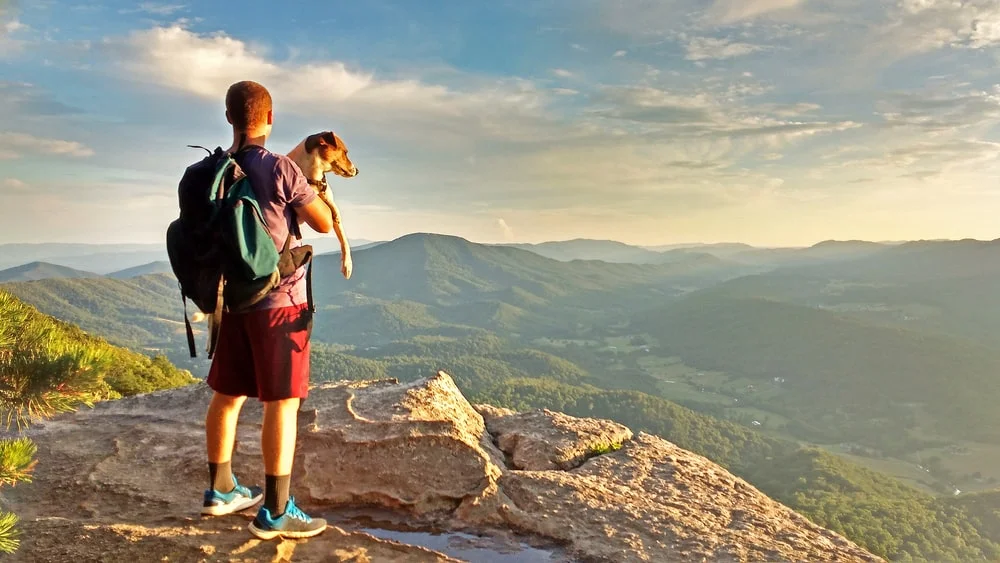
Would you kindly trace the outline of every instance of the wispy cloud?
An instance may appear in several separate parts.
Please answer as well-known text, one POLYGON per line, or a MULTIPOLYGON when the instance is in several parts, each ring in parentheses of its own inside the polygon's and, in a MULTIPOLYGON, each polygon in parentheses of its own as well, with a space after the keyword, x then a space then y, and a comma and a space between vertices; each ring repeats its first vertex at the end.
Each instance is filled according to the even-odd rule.
POLYGON ((4 178, 0 183, 4 189, 14 191, 22 191, 27 188, 27 184, 24 182, 16 178, 8 177, 10 178, 4 178))
POLYGON ((92 150, 79 142, 39 137, 29 134, 0 131, 0 160, 7 160, 21 158, 28 155, 51 155, 75 157, 87 157, 95 154, 92 150))
POLYGON ((118 11, 123 14, 138 13, 160 16, 170 16, 186 9, 188 7, 183 4, 171 4, 155 2, 142 2, 133 8, 126 8, 118 11))
POLYGON ((903 92, 890 95, 878 102, 878 115, 883 119, 882 126, 897 128, 910 128, 930 133, 955 132, 964 128, 987 128, 1000 123, 1000 84, 989 90, 968 90, 960 92, 903 92))
POLYGON ((516 239, 513 231, 511 228, 503 218, 497 218, 497 224, 501 230, 504 239, 508 241, 512 241, 516 239))
POLYGON ((24 119, 43 117, 63 116, 81 113, 80 109, 66 105, 52 98, 35 85, 29 83, 19 82, 0 81, 0 115, 9 120, 16 117, 24 119))
POLYGON ((709 17, 721 23, 727 24, 755 18, 767 14, 796 7, 804 3, 804 0, 715 0, 707 13, 709 17))
POLYGON ((690 40, 686 46, 687 53, 686 58, 692 61, 698 61, 716 59, 728 59, 748 55, 756 52, 766 50, 763 46, 721 38, 705 37, 697 37, 690 40))
MULTIPOLYGON (((490 50, 477 20, 454 26, 454 20, 361 3, 351 8, 369 24, 326 39, 295 21, 260 35, 212 5, 167 0, 137 4, 103 27, 96 10, 73 12, 81 21, 72 43, 54 31, 67 25, 42 26, 44 10, 26 7, 19 19, 0 16, 0 54, 17 61, 6 81, 0 81, 0 120, 11 133, 0 137, 0 158, 24 160, 11 164, 23 181, 52 195, 59 187, 27 174, 39 161, 87 177, 89 199, 96 206, 139 183, 168 202, 175 170, 191 154, 177 150, 166 163, 160 149, 135 146, 135 135, 153 125, 158 146, 176 146, 226 132, 220 106, 227 86, 240 79, 259 80, 273 92, 278 116, 276 146, 312 127, 339 129, 368 173, 345 189, 344 207, 375 218, 378 238, 389 228, 425 229, 420 220, 466 227, 493 237, 527 237, 573 224, 585 230, 598 223, 626 230, 676 228, 689 228, 684 237, 731 232, 751 208, 795 238, 819 231, 821 222, 786 223, 783 218, 831 215, 862 194, 951 193, 966 185, 979 190, 999 175, 1000 90, 994 65, 1000 42, 1000 9, 994 0, 557 0, 529 6, 505 1, 490 9, 515 12, 496 21, 533 21, 529 28, 499 28, 508 40, 531 28, 531 40, 504 62, 475 55, 490 50), (100 83, 102 97, 69 95, 85 68, 88 85, 100 83), (396 38, 392 46, 375 48, 371 35, 396 38), (157 116, 135 108, 155 100, 157 116)), ((319 2, 311 7, 329 19, 336 10, 319 2)), ((146 204, 152 214, 172 206, 146 204)))
POLYGON ((527 81, 515 79, 500 80, 470 77, 457 87, 422 82, 418 77, 379 78, 371 71, 350 68, 342 61, 295 62, 268 59, 244 42, 221 33, 202 35, 176 25, 137 31, 123 38, 109 38, 103 41, 100 51, 115 65, 120 76, 212 100, 221 99, 230 83, 249 78, 266 84, 287 112, 313 117, 324 116, 356 120, 356 124, 385 134, 418 135, 422 141, 467 139, 470 135, 499 139, 543 138, 544 116, 541 111, 547 102, 545 91, 527 81), (436 134, 432 138, 426 134, 431 126, 436 134))

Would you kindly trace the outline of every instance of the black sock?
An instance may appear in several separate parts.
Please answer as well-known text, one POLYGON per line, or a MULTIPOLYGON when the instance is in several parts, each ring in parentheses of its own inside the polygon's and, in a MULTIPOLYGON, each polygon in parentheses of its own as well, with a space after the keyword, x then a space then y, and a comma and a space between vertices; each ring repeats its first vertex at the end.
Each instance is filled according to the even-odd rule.
POLYGON ((290 482, 290 475, 277 476, 269 475, 265 475, 265 496, 264 505, 273 517, 281 516, 284 513, 289 496, 290 482))
POLYGON ((232 478, 231 461, 220 463, 213 463, 209 462, 210 484, 210 488, 223 493, 231 492, 235 488, 235 484, 232 478))

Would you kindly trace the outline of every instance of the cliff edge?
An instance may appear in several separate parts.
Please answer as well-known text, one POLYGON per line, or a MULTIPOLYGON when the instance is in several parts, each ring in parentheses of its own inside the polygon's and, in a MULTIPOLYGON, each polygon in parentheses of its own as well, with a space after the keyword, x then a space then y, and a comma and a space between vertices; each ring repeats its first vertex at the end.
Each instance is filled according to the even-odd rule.
MULTIPOLYGON (((202 421, 211 392, 203 383, 111 402, 35 425, 27 433, 39 445, 34 482, 3 490, 3 504, 21 517, 22 545, 11 561, 460 561, 468 551, 423 545, 358 524, 358 514, 387 515, 418 529, 460 534, 465 543, 501 542, 507 548, 493 548, 497 561, 880 561, 841 536, 814 524, 712 462, 664 440, 608 421, 576 418, 545 410, 520 413, 469 403, 445 372, 404 385, 393 380, 333 383, 315 387, 301 409, 292 492, 306 511, 332 520, 325 534, 309 540, 261 542, 245 530, 255 511, 210 519, 197 514, 207 479, 202 421)), ((245 405, 232 466, 244 484, 264 480, 259 453, 260 405, 251 400, 245 405)))

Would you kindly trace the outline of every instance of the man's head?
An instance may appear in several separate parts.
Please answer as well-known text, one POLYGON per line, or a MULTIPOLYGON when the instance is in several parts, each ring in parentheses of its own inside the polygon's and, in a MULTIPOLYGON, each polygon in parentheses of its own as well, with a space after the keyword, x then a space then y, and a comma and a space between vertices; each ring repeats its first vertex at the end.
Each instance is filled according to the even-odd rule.
POLYGON ((266 136, 270 134, 273 121, 272 102, 271 96, 265 87, 258 83, 251 81, 242 81, 231 85, 227 92, 226 99, 226 113, 227 119, 236 133, 244 133, 250 138, 266 136))

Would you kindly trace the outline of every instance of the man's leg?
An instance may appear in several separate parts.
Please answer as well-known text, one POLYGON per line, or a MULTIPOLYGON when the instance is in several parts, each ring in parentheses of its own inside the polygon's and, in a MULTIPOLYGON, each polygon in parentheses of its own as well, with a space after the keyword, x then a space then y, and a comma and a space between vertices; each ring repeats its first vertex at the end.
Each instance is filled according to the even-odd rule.
POLYGON ((265 470, 265 500, 264 505, 272 515, 278 516, 284 513, 286 504, 289 497, 290 479, 292 469, 297 433, 297 416, 300 398, 264 402, 264 418, 261 439, 265 470))
POLYGON ((224 493, 231 492, 235 486, 232 478, 231 459, 234 446, 238 419, 241 408, 245 401, 245 396, 236 397, 216 392, 213 396, 205 419, 208 461, 210 474, 210 489, 224 493))
POLYGON ((296 444, 298 410, 301 402, 308 394, 309 364, 309 330, 304 305, 266 310, 253 318, 249 325, 254 343, 252 347, 256 366, 268 366, 257 372, 258 396, 264 404, 264 418, 261 440, 266 475, 265 502, 250 526, 251 533, 262 539, 311 537, 323 532, 327 525, 324 519, 310 517, 297 507, 293 496, 288 494, 296 444))
POLYGON ((246 509, 260 502, 263 498, 263 491, 258 487, 248 487, 240 485, 232 470, 231 463, 240 411, 247 397, 256 395, 256 382, 254 376, 254 366, 249 353, 243 318, 237 315, 224 315, 215 356, 206 381, 214 393, 205 417, 207 458, 209 469, 209 486, 205 493, 202 508, 202 515, 223 515, 246 509))

